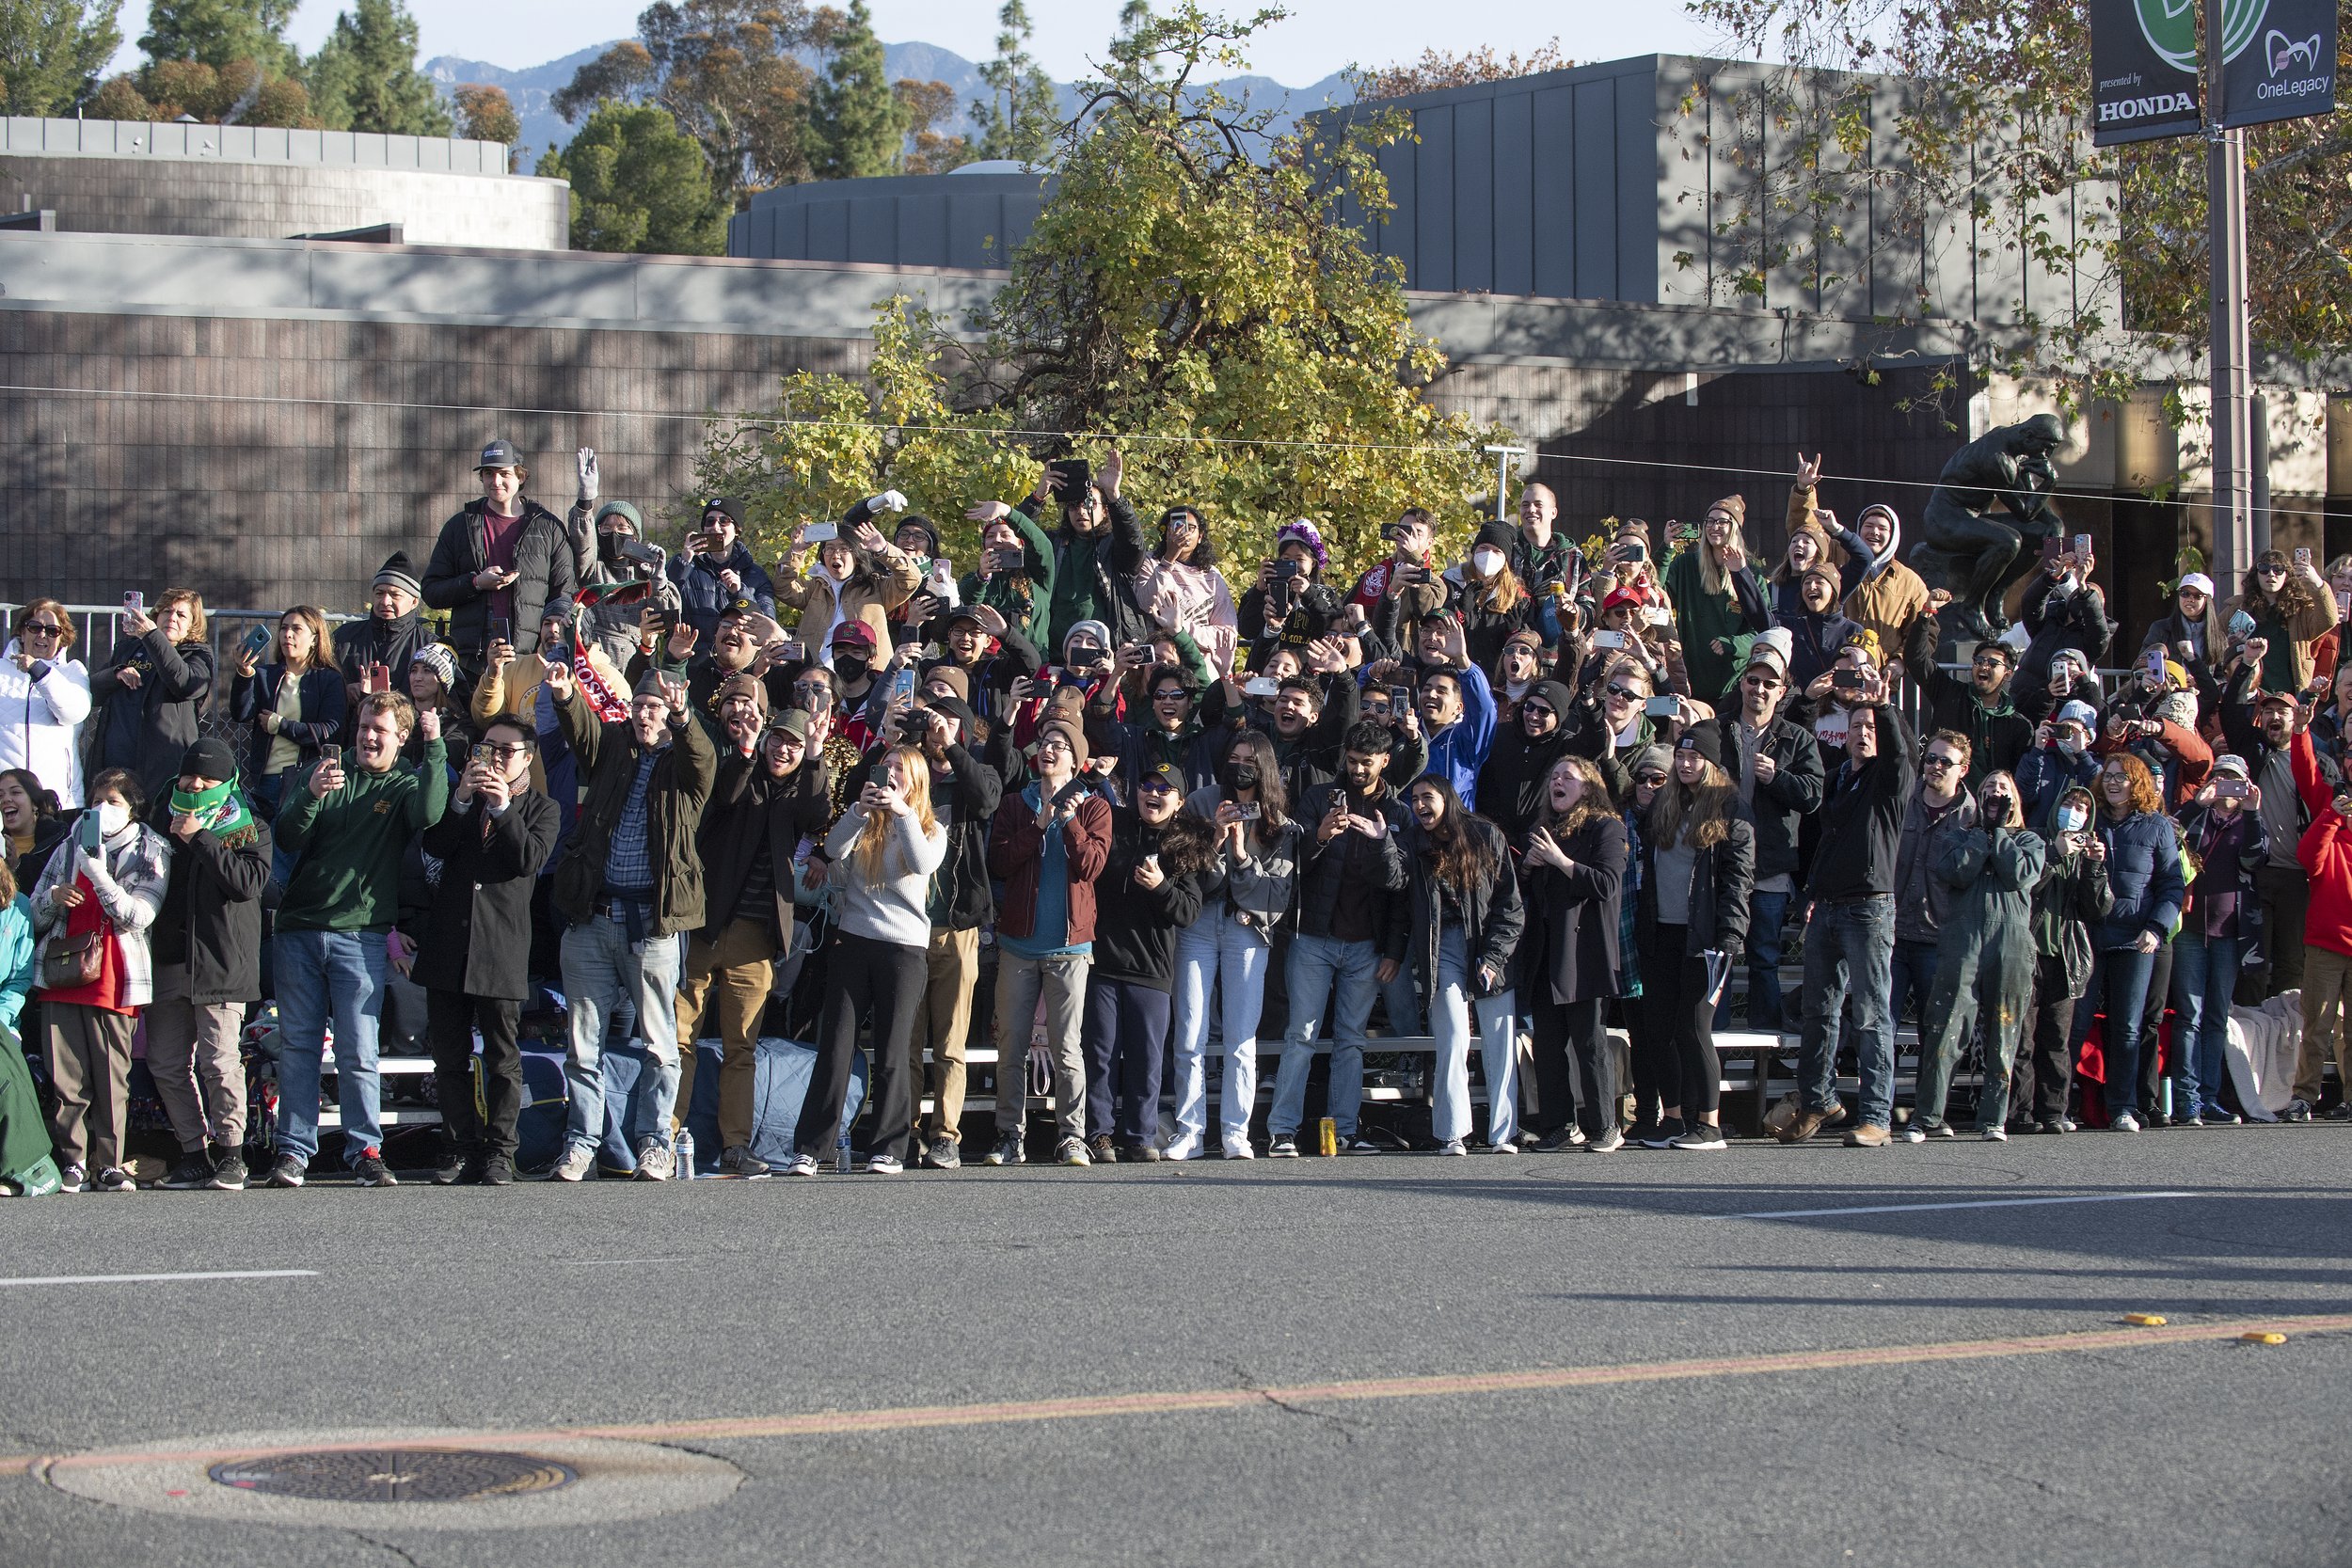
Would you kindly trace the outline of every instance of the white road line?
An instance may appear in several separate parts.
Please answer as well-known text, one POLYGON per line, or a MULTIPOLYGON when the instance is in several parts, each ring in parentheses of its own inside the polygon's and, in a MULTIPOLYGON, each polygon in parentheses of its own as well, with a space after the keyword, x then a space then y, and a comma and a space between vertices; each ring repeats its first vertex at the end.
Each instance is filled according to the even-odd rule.
POLYGON ((302 1269, 265 1270, 12 1277, 0 1277, 0 1288, 244 1279, 317 1277, 320 1271, 302 1269))
POLYGON ((1946 1211, 2188 1198, 2201 1195, 2182 1191, 2153 1191, 2133 1193, 1953 1202, 1812 1209, 1725 1214, 1714 1217, 1765 1220, 1946 1211))

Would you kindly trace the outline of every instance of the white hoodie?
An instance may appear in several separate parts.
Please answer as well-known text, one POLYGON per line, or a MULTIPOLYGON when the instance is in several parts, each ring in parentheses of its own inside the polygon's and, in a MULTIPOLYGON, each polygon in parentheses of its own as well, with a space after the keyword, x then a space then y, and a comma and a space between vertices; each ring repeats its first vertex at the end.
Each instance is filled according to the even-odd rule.
POLYGON ((23 768, 34 773, 66 809, 79 808, 83 800, 83 781, 78 741, 79 728, 91 711, 91 698, 87 672, 78 660, 61 658, 30 671, 18 667, 19 642, 11 639, 0 657, 0 769, 23 768))

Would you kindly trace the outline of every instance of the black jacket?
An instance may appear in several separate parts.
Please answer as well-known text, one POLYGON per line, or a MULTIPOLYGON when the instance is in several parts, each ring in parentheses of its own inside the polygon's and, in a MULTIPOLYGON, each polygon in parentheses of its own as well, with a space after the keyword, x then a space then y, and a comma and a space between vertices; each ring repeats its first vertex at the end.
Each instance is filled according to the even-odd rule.
MULTIPOLYGON (((421 579, 421 596, 426 607, 450 610, 450 641, 468 660, 478 661, 487 644, 491 593, 478 588, 471 578, 489 564, 484 521, 488 501, 477 498, 445 522, 421 579)), ((509 641, 518 653, 536 653, 541 616, 548 605, 566 603, 577 590, 572 543, 564 521, 535 501, 522 498, 523 514, 513 562, 517 577, 511 589, 514 611, 509 641)))
POLYGON ((1524 879, 1526 928, 1518 947, 1522 1004, 1581 1002, 1623 994, 1621 944, 1623 884, 1628 852, 1625 824, 1620 817, 1604 813, 1589 819, 1560 846, 1577 869, 1567 874, 1547 864, 1527 870, 1524 879))
MULTIPOLYGON (((1511 961, 1524 926, 1524 914, 1511 853, 1499 829, 1484 818, 1466 818, 1465 831, 1486 841, 1497 866, 1494 876, 1484 884, 1472 887, 1463 900, 1462 924, 1469 964, 1469 986, 1473 996, 1492 996, 1510 985, 1511 961), (1478 972, 1490 965, 1501 978, 1492 990, 1482 984, 1478 972)), ((1391 919, 1382 948, 1383 956, 1408 963, 1425 996, 1435 994, 1441 925, 1441 896, 1424 854, 1427 840, 1416 821, 1405 847, 1408 874, 1409 897, 1392 900, 1390 908, 1404 916, 1391 919)))
POLYGON ((137 777, 148 800, 155 800, 170 790, 185 751, 198 738, 199 717, 208 704, 215 673, 211 650, 199 641, 172 645, 158 627, 144 636, 118 642, 108 659, 89 673, 94 712, 87 724, 98 735, 90 771, 111 767, 126 768, 137 777), (131 668, 139 671, 140 686, 121 685, 120 674, 131 668))
MULTIPOLYGON (((185 963, 189 969, 190 1001, 199 1006, 247 1003, 260 999, 260 958, 262 925, 262 895, 272 871, 273 838, 268 824, 255 815, 253 840, 232 848, 208 829, 183 842, 173 838, 167 892, 148 936, 152 965, 185 963)), ((167 791, 149 812, 149 824, 168 838, 172 817, 167 791)), ((32 887, 40 867, 20 877, 21 885, 32 887)))
POLYGON ((1095 884, 1098 889, 1090 975, 1096 980, 1124 981, 1166 992, 1173 984, 1175 938, 1200 914, 1203 895, 1199 874, 1168 875, 1156 890, 1137 886, 1134 876, 1144 856, 1161 851, 1162 830, 1148 826, 1132 808, 1114 807, 1111 843, 1104 866, 1095 884))
POLYGON ((536 879, 555 851, 562 823, 558 804, 544 793, 525 788, 512 797, 504 813, 491 819, 480 796, 461 811, 453 800, 440 819, 421 835, 421 848, 442 863, 420 939, 411 979, 427 989, 482 998, 524 1001, 532 994, 527 972, 532 942, 532 899, 536 879))
POLYGON ((1347 793, 1344 781, 1333 781, 1311 788, 1296 809, 1304 832, 1296 903, 1301 935, 1330 937, 1333 913, 1352 878, 1356 895, 1369 898, 1371 905, 1363 911, 1365 922, 1376 942, 1385 923, 1381 904, 1406 886, 1407 870, 1400 838, 1414 821, 1396 791, 1384 784, 1371 810, 1389 824, 1391 831, 1377 841, 1347 829, 1325 844, 1318 832, 1335 793, 1347 793))
MULTIPOLYGON (((1759 882, 1773 877, 1796 872, 1801 818, 1820 809, 1827 783, 1820 749, 1813 732, 1778 715, 1761 735, 1760 755, 1772 758, 1776 768, 1773 779, 1756 785, 1749 808, 1755 830, 1755 879, 1759 882)), ((1727 747, 1734 743, 1735 715, 1723 725, 1727 747)))
POLYGON ((230 717, 239 722, 253 725, 246 737, 243 772, 248 785, 263 777, 268 755, 276 739, 284 739, 298 747, 298 756, 289 770, 306 771, 318 761, 324 749, 340 746, 349 711, 342 671, 324 664, 306 671, 298 681, 300 719, 285 721, 275 736, 254 722, 262 713, 275 712, 287 670, 283 664, 260 665, 253 676, 236 675, 232 686, 230 717))
POLYGON ((1867 763, 1844 762, 1828 782, 1822 808, 1820 841, 1805 891, 1807 898, 1823 903, 1892 894, 1905 808, 1915 781, 1916 747, 1911 730, 1890 704, 1876 708, 1877 755, 1867 763))
POLYGON ((701 932, 714 941, 737 916, 758 855, 771 858, 772 905, 769 917, 779 953, 789 943, 795 918, 792 885, 794 856, 803 836, 821 840, 831 824, 831 771, 820 756, 805 756, 801 766, 781 779, 771 776, 760 757, 743 755, 730 746, 720 757, 712 795, 696 833, 706 881, 706 915, 701 932))
POLYGON ((391 622, 381 620, 372 614, 336 626, 331 637, 334 657, 344 680, 347 697, 362 686, 366 666, 374 662, 388 666, 392 690, 407 693, 407 667, 419 650, 433 641, 415 610, 391 622))
POLYGON ((2082 654, 2088 666, 2095 670, 2106 661, 2116 626, 2106 617, 2104 593, 2094 584, 2085 584, 2064 598, 2053 598, 2051 593, 2056 581, 2043 570, 2035 574, 2021 603, 2021 618, 2031 638, 2023 659, 2023 668, 2046 672, 2049 660, 2060 648, 2072 648, 2082 654))
MULTIPOLYGON (((1728 819, 1726 836, 1710 849, 1694 854, 1688 900, 1684 953, 1658 957, 1694 957, 1709 949, 1736 956, 1743 951, 1749 921, 1750 897, 1756 879, 1756 836, 1754 823, 1741 815, 1728 819)), ((1642 838, 1636 931, 1640 948, 1646 958, 1655 951, 1655 937, 1659 923, 1658 879, 1654 836, 1645 832, 1642 838)))
POLYGON ((1478 799, 1482 813, 1493 819, 1515 847, 1523 847, 1542 808, 1546 785, 1552 768, 1561 758, 1569 754, 1570 736, 1565 724, 1574 715, 1563 711, 1562 723, 1540 740, 1529 740, 1518 721, 1499 726, 1486 761, 1478 773, 1478 799))

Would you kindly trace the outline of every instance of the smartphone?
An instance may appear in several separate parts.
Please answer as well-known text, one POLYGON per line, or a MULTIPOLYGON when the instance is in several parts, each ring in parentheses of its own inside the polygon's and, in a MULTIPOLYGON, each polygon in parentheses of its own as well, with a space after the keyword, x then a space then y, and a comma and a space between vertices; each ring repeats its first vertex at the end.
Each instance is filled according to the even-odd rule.
POLYGON ((661 563, 661 552, 656 548, 632 538, 626 538, 617 543, 617 552, 623 559, 648 565, 656 565, 661 563))
POLYGON ((805 643, 798 641, 785 641, 778 645, 778 658, 783 661, 804 662, 807 657, 805 643))
POLYGON ((1250 697, 1272 698, 1279 692, 1279 683, 1273 678, 1262 675, 1251 679, 1243 687, 1244 694, 1250 697))
POLYGON ((987 569, 993 573, 1018 573, 1025 569, 1025 550, 1019 548, 1001 548, 986 552, 987 569))
POLYGON ((124 594, 122 602, 125 612, 144 613, 145 604, 143 591, 132 590, 124 594))
POLYGON ((364 670, 362 687, 364 695, 389 692, 390 689, 390 673, 388 666, 381 664, 371 664, 364 670))
POLYGON ((1277 578, 1287 579, 1295 578, 1300 575, 1302 569, 1300 562, 1290 558, 1280 558, 1272 562, 1273 573, 1277 578))
POLYGON ((1602 629, 1593 635, 1593 645, 1597 648, 1622 649, 1627 645, 1624 634, 1615 630, 1602 629))
POLYGON ((2296 566, 2300 569, 2309 569, 2312 564, 2312 550, 2308 547, 2297 547, 2292 552, 2296 566))
POLYGON ((2249 797, 2248 781, 2232 778, 2223 778, 2216 782, 2216 795, 2217 800, 2246 800, 2249 797))
POLYGON ((2151 647, 2147 652, 2144 662, 2147 673, 2161 681, 2165 675, 2165 654, 2161 648, 2151 647))
POLYGON ((1392 710, 1405 710, 1411 705, 1414 693, 1411 688, 1399 685, 1387 688, 1387 696, 1392 710))
POLYGON ((2061 556, 2060 540, 2057 535, 2051 535, 2042 540, 2042 558, 2045 564, 2056 561, 2061 556))
POLYGON ((892 701, 911 700, 916 689, 916 672, 911 663, 901 667, 893 678, 889 696, 892 701))
POLYGON ((1654 606, 1644 606, 1641 611, 1642 618, 1645 625, 1652 626, 1661 626, 1671 623, 1671 612, 1661 608, 1654 606))
POLYGON ((1866 688, 1865 673, 1854 669, 1841 667, 1833 671, 1833 689, 1842 692, 1860 692, 1866 688))
POLYGON ((1652 718, 1673 719, 1679 713, 1678 700, 1673 695, 1654 695, 1647 699, 1645 705, 1645 714, 1652 718))
POLYGON ((1627 539, 1617 546, 1620 560, 1629 565, 1646 562, 1646 546, 1640 539, 1627 539))
POLYGON ((2352 591, 2337 590, 2333 595, 2339 611, 2339 620, 2352 618, 2352 591))
POLYGON ((1245 820, 1257 820, 1262 816, 1263 803, 1256 801, 1237 803, 1237 809, 1241 817, 1245 820))
POLYGON ((485 743, 474 745, 469 751, 470 761, 485 768, 495 768, 497 762, 495 748, 485 743))
POLYGON ((2091 557, 2091 536, 2082 533, 2076 533, 2073 539, 2073 552, 2078 562, 2089 561, 2091 557))
POLYGON ((264 624, 256 624, 248 628, 241 641, 241 650, 247 655, 258 656, 268 647, 272 640, 271 629, 264 624))
POLYGON ((803 532, 803 542, 807 545, 818 545, 837 540, 839 536, 838 526, 831 522, 820 522, 808 525, 803 532))
POLYGON ((83 811, 78 821, 79 846, 85 852, 97 853, 100 849, 103 842, 99 812, 95 806, 89 806, 83 811))
POLYGON ((1090 464, 1085 459, 1071 458, 1052 461, 1046 465, 1053 498, 1060 505, 1077 504, 1091 483, 1090 464))
POLYGON ((491 615, 487 622, 489 640, 494 642, 503 642, 512 645, 513 638, 513 625, 510 617, 491 615))

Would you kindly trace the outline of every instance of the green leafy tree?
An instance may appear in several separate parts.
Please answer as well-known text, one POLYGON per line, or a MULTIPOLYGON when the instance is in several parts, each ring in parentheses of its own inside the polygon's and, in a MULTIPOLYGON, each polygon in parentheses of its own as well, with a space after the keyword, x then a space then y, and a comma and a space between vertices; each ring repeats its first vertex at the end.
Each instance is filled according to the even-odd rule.
POLYGON ((217 67, 195 59, 152 61, 135 76, 111 77, 89 103, 88 112, 96 118, 172 121, 184 114, 205 123, 315 129, 322 125, 302 83, 289 76, 264 69, 249 58, 236 58, 217 67))
POLYGON ((874 33, 866 0, 852 0, 847 12, 828 17, 819 40, 830 59, 811 103, 806 129, 807 160, 812 176, 821 179, 862 178, 893 173, 899 164, 908 126, 907 111, 887 75, 883 47, 874 33))
POLYGON ((452 134, 453 120, 433 83, 417 67, 419 26, 401 0, 358 0, 354 10, 339 13, 330 36, 308 65, 307 79, 319 117, 329 128, 381 134, 445 136, 452 134))
MULTIPOLYGON (((1395 262, 1370 255, 1336 209, 1341 187, 1375 214, 1390 206, 1374 155, 1404 124, 1392 112, 1311 143, 1307 132, 1269 141, 1266 115, 1244 112, 1200 81, 1243 67, 1239 45, 1268 15, 1232 23, 1186 3, 1143 22, 1113 44, 1105 81, 1087 84, 1088 112, 1062 134, 1059 183, 973 341, 898 300, 882 311, 868 381, 806 374, 788 379, 774 416, 732 423, 714 436, 702 458, 705 491, 743 494, 769 538, 887 485, 945 525, 975 501, 1025 495, 1043 456, 1125 452, 1130 495, 1200 504, 1220 547, 1244 562, 1263 558, 1274 527, 1302 515, 1323 527, 1342 577, 1382 552, 1378 529, 1409 503, 1432 507, 1458 540, 1488 482, 1479 449, 1503 434, 1435 410, 1422 391, 1445 367, 1437 345, 1412 331, 1395 262)), ((954 552, 969 558, 972 531, 953 523, 954 552)))
POLYGON ((968 137, 939 133, 932 128, 956 111, 956 93, 946 82, 899 79, 892 87, 904 113, 908 142, 899 171, 909 174, 932 174, 947 172, 977 156, 968 137))
POLYGON ((1009 159, 1041 165, 1051 156, 1060 121, 1053 85, 1025 50, 1033 27, 1023 0, 1007 0, 999 13, 1000 33, 996 40, 996 55, 977 71, 990 94, 972 103, 970 115, 978 131, 977 156, 983 159, 1009 159))
POLYGON ((551 106, 570 122, 579 123, 605 101, 657 104, 697 143, 705 161, 708 186, 724 211, 740 207, 755 191, 808 178, 808 162, 803 140, 816 76, 794 54, 811 41, 814 21, 802 0, 660 0, 638 16, 638 33, 587 64, 553 98, 551 106))
POLYGON ((458 135, 467 138, 502 143, 515 150, 521 133, 520 121, 505 90, 494 85, 470 83, 458 85, 453 93, 458 135))
POLYGON ((299 0, 151 0, 148 32, 137 40, 139 49, 154 63, 192 60, 219 69, 240 60, 253 61, 270 75, 292 75, 300 66, 299 53, 284 36, 299 0))
POLYGON ((724 248, 726 212, 714 198, 700 149, 658 105, 600 104, 570 144, 543 157, 536 167, 539 176, 569 180, 572 186, 571 244, 582 250, 671 254, 720 254, 724 248))
POLYGON ((122 41, 117 20, 121 0, 0 0, 0 113, 34 117, 62 115, 87 102, 99 87, 99 75, 122 41))

